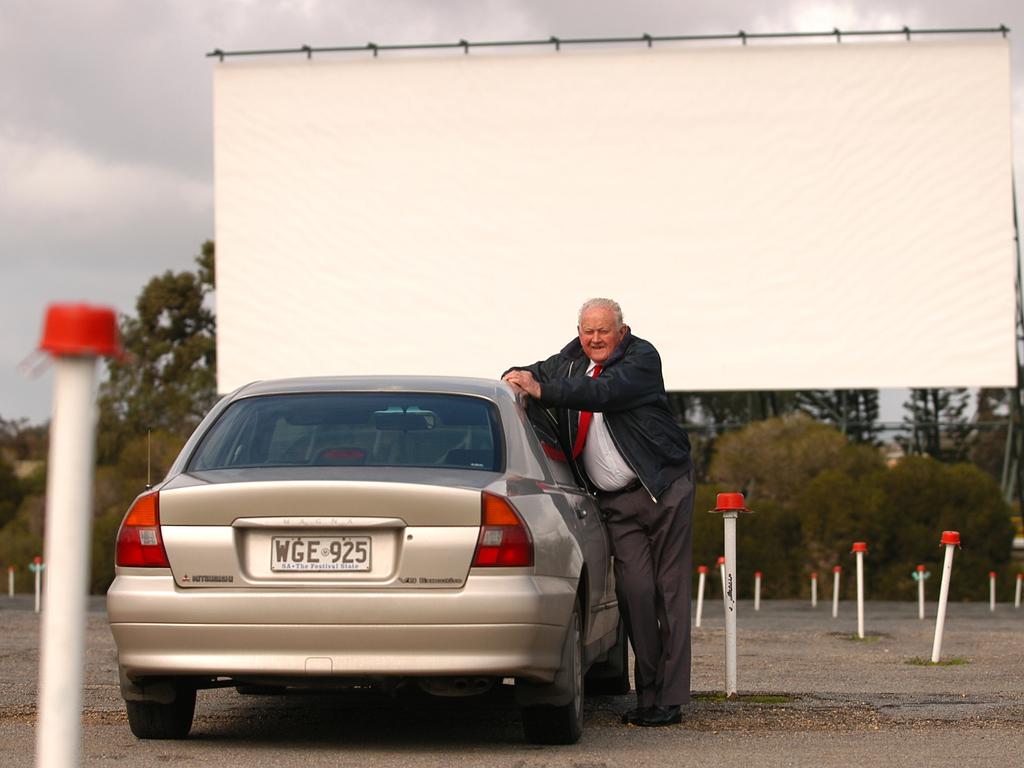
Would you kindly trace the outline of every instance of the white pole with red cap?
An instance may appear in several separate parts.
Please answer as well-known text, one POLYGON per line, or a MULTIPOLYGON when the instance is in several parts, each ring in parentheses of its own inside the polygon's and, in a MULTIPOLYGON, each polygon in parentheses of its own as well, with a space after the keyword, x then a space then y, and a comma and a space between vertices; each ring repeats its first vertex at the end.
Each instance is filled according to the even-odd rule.
POLYGON ((858 627, 858 637, 864 640, 864 586, 863 557, 868 552, 866 542, 854 542, 852 552, 856 557, 857 599, 858 627))
POLYGON ((995 571, 989 571, 990 611, 994 612, 996 609, 996 583, 997 575, 995 571))
POLYGON ((737 695, 736 650, 736 528, 739 512, 751 512, 745 505, 743 493, 718 493, 716 508, 710 512, 722 514, 724 523, 724 537, 725 551, 723 569, 724 578, 726 634, 726 698, 733 698, 737 695))
POLYGON ((924 565, 919 564, 912 576, 918 585, 918 595, 919 619, 922 620, 925 618, 925 586, 924 582, 930 577, 930 572, 927 571, 924 565))
POLYGON ((30 571, 34 573, 34 597, 35 595, 34 609, 35 613, 40 613, 41 607, 41 600, 42 586, 41 584, 42 572, 45 567, 41 556, 35 556, 32 562, 28 566, 30 571))
POLYGON ((945 548, 945 552, 936 620, 936 626, 931 659, 931 663, 939 663, 942 641, 953 559, 953 549, 960 546, 960 534, 956 531, 943 531, 940 542, 945 548))
POLYGON ((699 578, 698 583, 696 617, 695 625, 698 629, 701 625, 703 605, 705 586, 708 569, 706 565, 701 565, 698 569, 699 578))
POLYGON ((36 766, 77 766, 80 754, 84 643, 89 566, 88 558, 92 519, 92 487, 96 413, 95 386, 97 357, 120 354, 115 313, 110 309, 81 305, 53 305, 48 309, 41 348, 55 357, 54 403, 50 432, 44 553, 51 572, 47 581, 47 605, 42 618, 38 718, 36 734, 36 766))
POLYGON ((760 607, 761 588, 762 578, 762 573, 759 571, 755 571, 754 611, 759 611, 760 607))
POLYGON ((817 572, 812 572, 810 577, 811 581, 811 607, 816 608, 818 600, 817 588, 818 586, 817 572))
POLYGON ((1015 609, 1019 609, 1021 602, 1022 586, 1022 582, 1024 582, 1024 574, 1018 573, 1016 577, 1016 585, 1014 605, 1015 609))
POLYGON ((838 615, 838 608, 840 589, 840 578, 842 569, 840 565, 836 565, 833 569, 834 578, 833 593, 832 618, 835 619, 838 615))

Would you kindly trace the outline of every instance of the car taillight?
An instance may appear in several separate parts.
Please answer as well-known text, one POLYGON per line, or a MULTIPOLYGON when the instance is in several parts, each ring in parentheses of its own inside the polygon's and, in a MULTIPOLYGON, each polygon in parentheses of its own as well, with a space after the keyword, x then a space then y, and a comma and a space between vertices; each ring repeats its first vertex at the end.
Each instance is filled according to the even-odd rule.
POLYGON ((492 566, 509 567, 532 566, 534 560, 533 543, 529 532, 519 514, 506 498, 486 493, 482 493, 481 526, 480 535, 473 560, 472 567, 487 567, 492 566))
POLYGON ((121 524, 117 537, 115 562, 119 566, 148 567, 170 567, 161 536, 159 517, 159 492, 139 496, 132 505, 121 524))

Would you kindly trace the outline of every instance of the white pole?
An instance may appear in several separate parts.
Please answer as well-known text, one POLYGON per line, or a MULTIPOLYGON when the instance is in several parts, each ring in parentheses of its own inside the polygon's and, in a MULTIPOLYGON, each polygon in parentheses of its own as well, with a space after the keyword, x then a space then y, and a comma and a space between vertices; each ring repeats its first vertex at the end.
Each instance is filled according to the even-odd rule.
POLYGON ((836 565, 833 569, 834 576, 833 595, 832 618, 835 619, 838 615, 838 608, 840 588, 840 582, 841 566, 836 565))
POLYGON ((707 566, 699 566, 699 581, 697 593, 697 599, 696 620, 695 625, 698 629, 701 625, 706 576, 708 571, 707 566))
POLYGON ((812 608, 816 608, 818 600, 817 589, 817 573, 812 571, 811 578, 811 604, 812 608))
POLYGON ((857 601, 858 627, 858 637, 864 640, 864 586, 863 557, 867 550, 867 546, 865 542, 855 542, 853 546, 853 551, 856 556, 857 601))
POLYGON ((31 567, 34 573, 34 610, 36 614, 40 613, 41 607, 41 584, 42 562, 42 557, 36 556, 31 567))
POLYGON ((738 515, 738 511, 725 511, 723 514, 724 524, 725 554, 724 570, 726 583, 726 698, 734 698, 737 694, 736 618, 736 528, 738 515))
POLYGON ((13 566, 8 566, 8 586, 9 598, 13 598, 15 593, 14 592, 14 570, 13 566))
POLYGON ((993 571, 989 573, 990 591, 990 611, 994 612, 996 608, 996 580, 997 574, 993 571))
POLYGON ((940 542, 946 546, 936 619, 936 626, 931 659, 931 663, 938 663, 940 658, 944 625, 953 558, 953 548, 959 546, 960 540, 959 533, 955 531, 945 531, 940 542))
POLYGON ((1022 585, 1022 581, 1024 581, 1024 574, 1018 573, 1016 577, 1015 604, 1014 605, 1015 609, 1019 609, 1021 602, 1022 585))
POLYGON ((864 639, 864 602, 863 593, 864 589, 863 580, 863 552, 858 552, 856 557, 857 573, 857 596, 858 626, 858 637, 864 639))
POLYGON ((919 618, 922 621, 925 617, 925 587, 924 583, 925 579, 924 575, 925 571, 925 567, 922 565, 917 566, 918 584, 918 596, 919 618))
POLYGON ((737 598, 736 591, 736 528, 739 512, 752 512, 746 508, 743 493, 718 493, 714 513, 723 513, 725 554, 719 561, 723 582, 723 597, 725 609, 726 629, 726 697, 731 699, 737 696, 736 617, 737 598))
POLYGON ((754 607, 755 612, 760 610, 760 606, 762 573, 756 570, 755 575, 754 607))
POLYGON ((43 615, 40 668, 39 721, 36 744, 37 766, 73 766, 78 764, 80 755, 84 641, 89 564, 88 557, 92 518, 91 510, 95 415, 95 357, 56 357, 54 408, 48 469, 45 559, 50 568, 46 610, 43 615))

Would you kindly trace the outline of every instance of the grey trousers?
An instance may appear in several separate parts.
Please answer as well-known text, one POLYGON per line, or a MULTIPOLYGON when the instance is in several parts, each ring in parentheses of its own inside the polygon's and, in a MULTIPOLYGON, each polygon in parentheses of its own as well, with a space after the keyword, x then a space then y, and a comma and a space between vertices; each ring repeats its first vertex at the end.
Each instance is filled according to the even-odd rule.
POLYGON ((694 478, 692 469, 673 483, 656 504, 643 487, 624 493, 601 493, 598 500, 606 521, 615 562, 616 591, 635 656, 634 682, 639 707, 682 705, 690 702, 691 655, 692 523, 694 500, 694 478))

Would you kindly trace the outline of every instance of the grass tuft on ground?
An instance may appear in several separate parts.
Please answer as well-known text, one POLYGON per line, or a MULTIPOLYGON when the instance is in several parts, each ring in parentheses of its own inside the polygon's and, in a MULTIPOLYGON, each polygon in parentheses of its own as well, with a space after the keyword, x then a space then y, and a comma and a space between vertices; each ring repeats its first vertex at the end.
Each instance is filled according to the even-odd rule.
POLYGON ((932 662, 928 659, 921 657, 913 657, 906 660, 906 664, 918 666, 959 666, 969 664, 969 661, 962 658, 956 657, 941 660, 937 662, 932 662))

